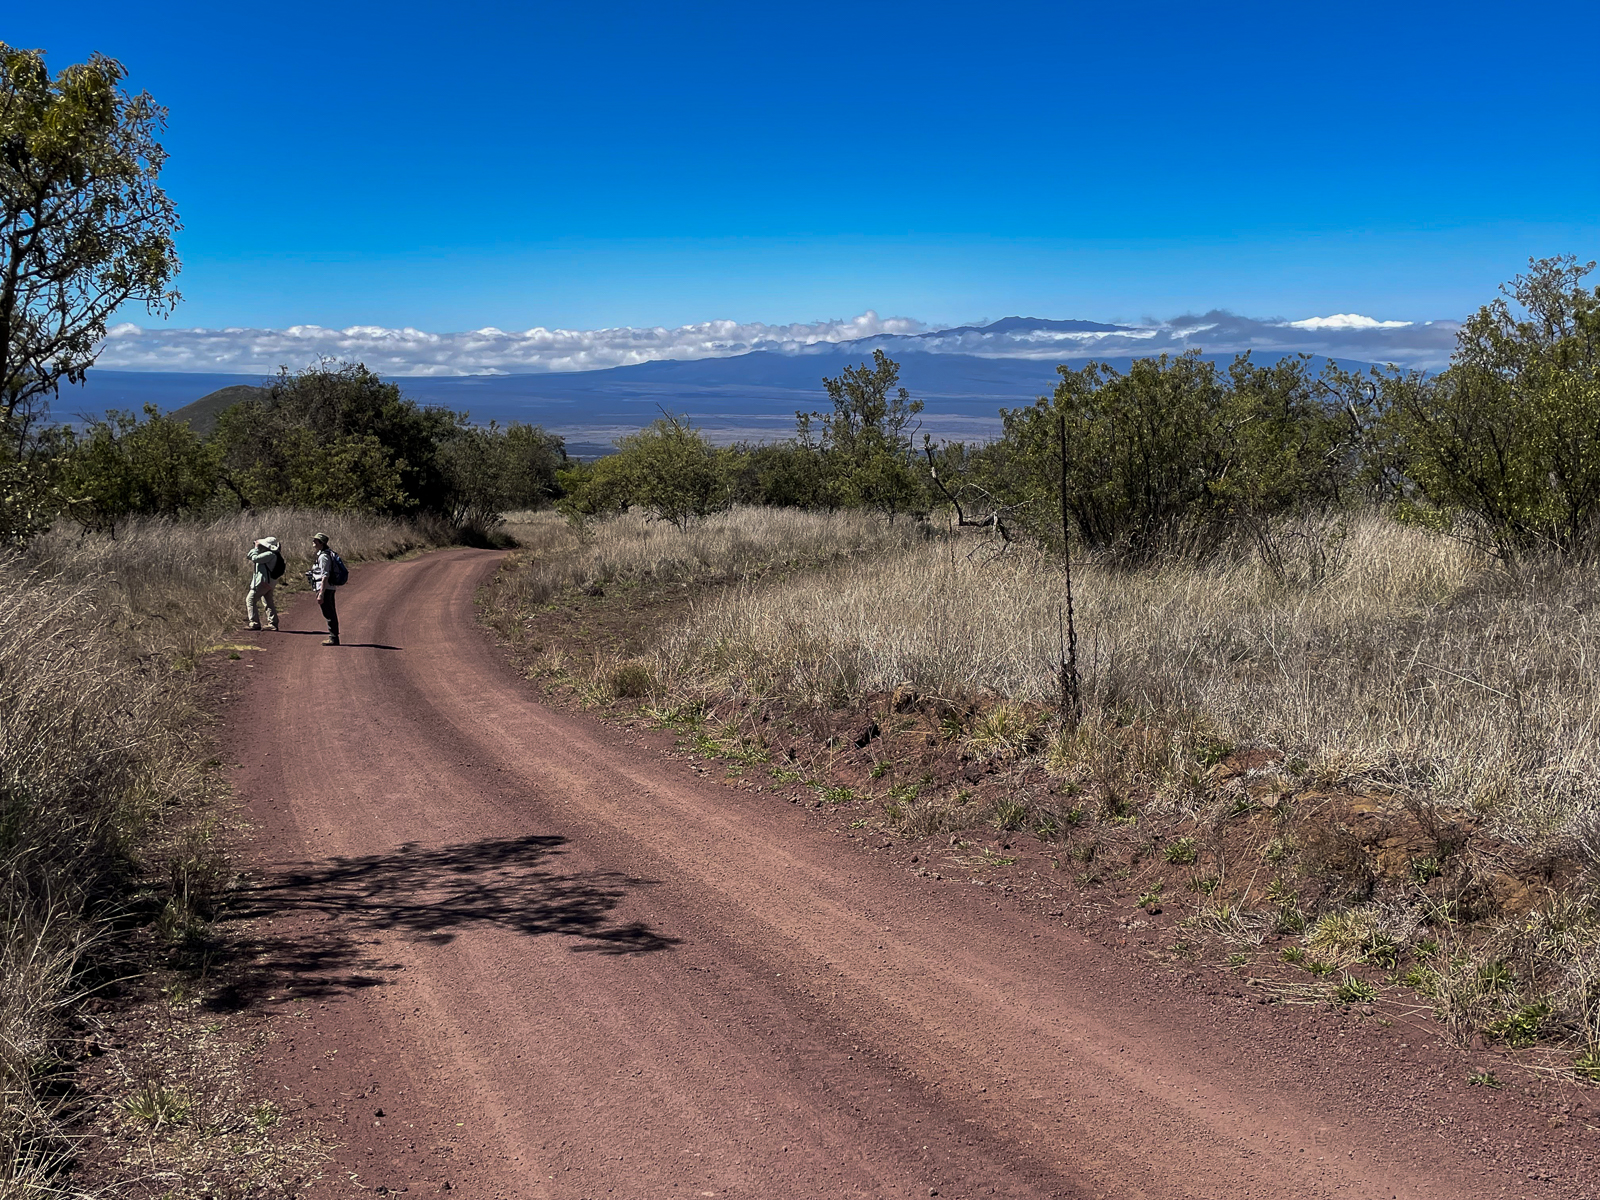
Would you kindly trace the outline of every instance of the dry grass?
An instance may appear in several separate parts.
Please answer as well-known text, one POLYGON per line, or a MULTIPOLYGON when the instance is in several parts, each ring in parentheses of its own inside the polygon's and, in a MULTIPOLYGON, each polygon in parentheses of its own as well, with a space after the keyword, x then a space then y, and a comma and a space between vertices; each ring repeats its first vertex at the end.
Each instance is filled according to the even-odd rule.
POLYGON ((63 525, 34 544, 20 565, 62 587, 87 589, 101 623, 115 632, 121 650, 136 657, 152 654, 187 663, 241 621, 249 576, 245 553, 259 536, 279 536, 288 566, 279 584, 280 596, 306 588, 301 573, 311 566, 310 540, 316 532, 328 532, 332 546, 349 562, 390 558, 430 543, 427 533, 406 522, 386 518, 284 509, 267 509, 251 514, 235 514, 202 523, 144 518, 120 522, 117 537, 80 533, 63 525))
POLYGON ((4 1117, 0 1119, 0 1165, 0 1179, 15 1186, 46 1174, 58 1150, 51 1114, 36 1096, 35 1086, 52 1068, 60 1017, 74 999, 78 969, 98 933, 97 914, 120 893, 131 853, 162 803, 189 787, 192 768, 173 728, 194 714, 184 687, 167 671, 131 662, 104 630, 89 596, 31 579, 14 560, 0 568, 0 670, 6 685, 0 735, 0 897, 6 917, 4 942, 0 944, 0 1075, 5 1091, 4 1117))
POLYGON ((553 512, 511 514, 503 530, 519 545, 495 580, 494 608, 511 613, 526 612, 548 603, 565 591, 641 584, 668 585, 763 578, 769 572, 886 553, 926 541, 928 528, 906 519, 891 526, 878 518, 852 513, 820 514, 788 509, 739 508, 695 522, 684 531, 633 512, 606 520, 575 524, 553 512))
MULTIPOLYGON (((1480 813, 1518 842, 1574 841, 1596 816, 1600 767, 1600 693, 1592 684, 1600 658, 1599 585, 1587 574, 1508 573, 1459 544, 1368 516, 1348 530, 1341 567, 1315 589, 1285 589, 1250 561, 1171 566, 1133 573, 1080 563, 1076 583, 1080 660, 1092 725, 1166 727, 1179 739, 1272 743, 1325 779, 1372 778, 1426 794, 1433 803, 1480 813)), ((811 704, 912 683, 923 693, 1007 702, 986 719, 1017 731, 977 728, 968 735, 1009 745, 1025 740, 1015 702, 1050 705, 1056 700, 1061 584, 1054 565, 1020 553, 979 564, 933 541, 844 561, 820 572, 729 589, 663 647, 658 674, 706 687, 737 687, 811 704)))
MULTIPOLYGON (((1252 949, 1268 935, 1299 935, 1311 967, 1393 972, 1432 996, 1447 1029, 1517 1044, 1558 1044, 1582 1073, 1600 1074, 1600 696, 1600 584, 1588 570, 1494 563, 1464 545, 1369 514, 1301 530, 1317 552, 1316 571, 1268 572, 1247 556, 1126 571, 1091 561, 1076 564, 1076 610, 1086 715, 1073 730, 1055 721, 1062 604, 1059 566, 1028 553, 980 554, 941 538, 857 543, 849 556, 812 552, 815 571, 744 575, 703 601, 635 672, 648 680, 657 709, 726 710, 734 700, 817 712, 910 691, 939 713, 941 735, 969 759, 1003 765, 1016 787, 974 801, 961 791, 903 790, 880 799, 886 823, 909 837, 951 836, 975 827, 1029 830, 1081 860, 1090 887, 1101 880, 1101 861, 1161 862, 1163 843, 1184 847, 1164 862, 1194 894, 1191 928, 1206 937, 1252 949), (1262 765, 1241 771, 1218 765, 1246 748, 1260 748, 1262 765), (1357 800, 1368 832, 1355 830, 1357 800)), ((672 562, 670 535, 655 552, 672 562)))
POLYGON ((422 539, 399 523, 290 512, 269 512, 197 525, 154 521, 127 523, 115 540, 56 531, 23 553, 0 558, 0 908, 5 920, 0 946, 0 1194, 53 1194, 67 1142, 42 1087, 64 1069, 63 1025, 84 989, 137 968, 121 958, 127 954, 130 888, 141 886, 156 896, 153 931, 158 942, 174 943, 192 935, 226 882, 227 865, 204 810, 215 787, 207 743, 194 732, 203 722, 191 668, 199 654, 240 626, 248 572, 243 554, 256 537, 276 533, 291 553, 289 583, 295 582, 293 552, 322 527, 350 560, 399 553, 422 539))

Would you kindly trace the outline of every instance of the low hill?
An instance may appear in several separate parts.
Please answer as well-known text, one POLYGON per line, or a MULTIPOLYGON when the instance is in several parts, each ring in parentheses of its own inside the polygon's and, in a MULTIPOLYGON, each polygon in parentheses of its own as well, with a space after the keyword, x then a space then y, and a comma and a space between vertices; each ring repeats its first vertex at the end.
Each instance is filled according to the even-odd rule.
POLYGON ((195 433, 205 436, 213 432, 221 412, 239 403, 259 398, 267 394, 268 388, 242 384, 233 384, 213 391, 190 403, 167 414, 170 418, 187 423, 195 433))

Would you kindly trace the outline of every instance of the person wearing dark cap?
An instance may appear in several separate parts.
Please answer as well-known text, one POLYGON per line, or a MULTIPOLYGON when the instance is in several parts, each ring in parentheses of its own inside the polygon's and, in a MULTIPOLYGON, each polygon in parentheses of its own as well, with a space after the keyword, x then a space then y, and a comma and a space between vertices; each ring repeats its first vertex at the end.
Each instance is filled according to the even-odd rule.
POLYGON ((318 532, 313 538, 314 556, 314 566, 307 576, 316 592, 320 609, 327 623, 328 636, 322 644, 328 646, 339 646, 339 620, 336 605, 336 555, 331 551, 327 534, 318 532))
POLYGON ((279 539, 269 536, 257 540, 246 554, 254 569, 246 599, 247 627, 253 631, 261 629, 257 611, 258 600, 266 616, 267 628, 274 631, 278 630, 278 616, 274 603, 274 594, 277 580, 283 573, 284 566, 279 539))

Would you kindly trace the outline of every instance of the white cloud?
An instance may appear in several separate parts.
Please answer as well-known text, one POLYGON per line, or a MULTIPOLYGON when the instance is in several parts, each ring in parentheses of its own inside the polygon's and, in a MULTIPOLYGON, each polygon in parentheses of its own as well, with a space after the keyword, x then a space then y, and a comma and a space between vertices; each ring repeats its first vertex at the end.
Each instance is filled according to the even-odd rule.
POLYGON ((388 377, 445 376, 586 371, 656 361, 731 357, 755 351, 800 354, 820 352, 847 342, 860 351, 943 353, 1056 361, 1140 356, 1199 349, 1209 353, 1303 353, 1429 369, 1447 365, 1459 323, 1386 321, 1349 313, 1295 320, 1246 318, 1221 310, 1132 325, 1073 331, 1009 320, 999 328, 931 329, 913 318, 884 318, 870 311, 849 319, 785 325, 712 321, 678 327, 569 330, 538 327, 513 333, 490 327, 455 334, 365 325, 336 329, 307 324, 281 329, 145 329, 121 323, 109 331, 97 365, 110 369, 271 375, 282 365, 297 371, 321 358, 360 362, 388 377))
POLYGON ((1413 323, 1404 321, 1383 321, 1357 314, 1334 314, 1326 317, 1317 317, 1285 323, 1290 327, 1307 330, 1395 329, 1407 327, 1413 323))
POLYGON ((1110 329, 1085 331, 1015 328, 999 333, 970 329, 937 331, 912 338, 874 337, 862 346, 970 354, 986 357, 1046 360, 1141 357, 1192 350, 1227 355, 1250 351, 1260 354, 1315 354, 1339 359, 1435 370, 1447 365, 1455 344, 1458 322, 1382 322, 1364 318, 1312 318, 1304 321, 1260 320, 1218 310, 1110 329))
POLYGON ((808 347, 876 336, 917 334, 926 327, 908 318, 882 318, 870 311, 850 319, 786 325, 713 321, 675 328, 619 328, 585 331, 542 328, 510 333, 493 328, 446 334, 365 325, 336 329, 304 324, 283 329, 143 329, 124 323, 110 330, 97 365, 109 369, 271 374, 284 365, 296 370, 321 357, 360 362, 385 375, 416 376, 588 370, 659 360, 683 360, 732 356, 759 350, 793 353, 808 347))

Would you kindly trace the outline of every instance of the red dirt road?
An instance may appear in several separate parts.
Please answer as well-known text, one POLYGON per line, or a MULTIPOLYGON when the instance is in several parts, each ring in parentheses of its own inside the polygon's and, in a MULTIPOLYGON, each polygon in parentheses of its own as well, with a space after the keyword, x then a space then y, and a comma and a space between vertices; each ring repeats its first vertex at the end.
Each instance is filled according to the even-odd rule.
MULTIPOLYGON (((356 1195, 356 1188, 514 1198, 812 1197, 1313 1198, 1582 1197, 1595 1187, 1597 1138, 1580 1113, 1555 1125, 1531 1098, 1468 1088, 1455 1057, 1403 1022, 1382 1030, 1309 1009, 1282 1010, 1159 969, 964 883, 926 879, 852 848, 804 809, 701 779, 660 753, 661 740, 543 707, 474 622, 472 598, 497 556, 461 549, 357 570, 340 603, 346 646, 325 650, 318 634, 283 632, 237 664, 223 721, 239 787, 257 831, 248 900, 256 960, 234 999, 272 1013, 280 1034, 256 1069, 258 1084, 302 1096, 339 1149, 312 1196, 356 1195)), ((317 630, 316 608, 302 598, 285 625, 317 630)))

